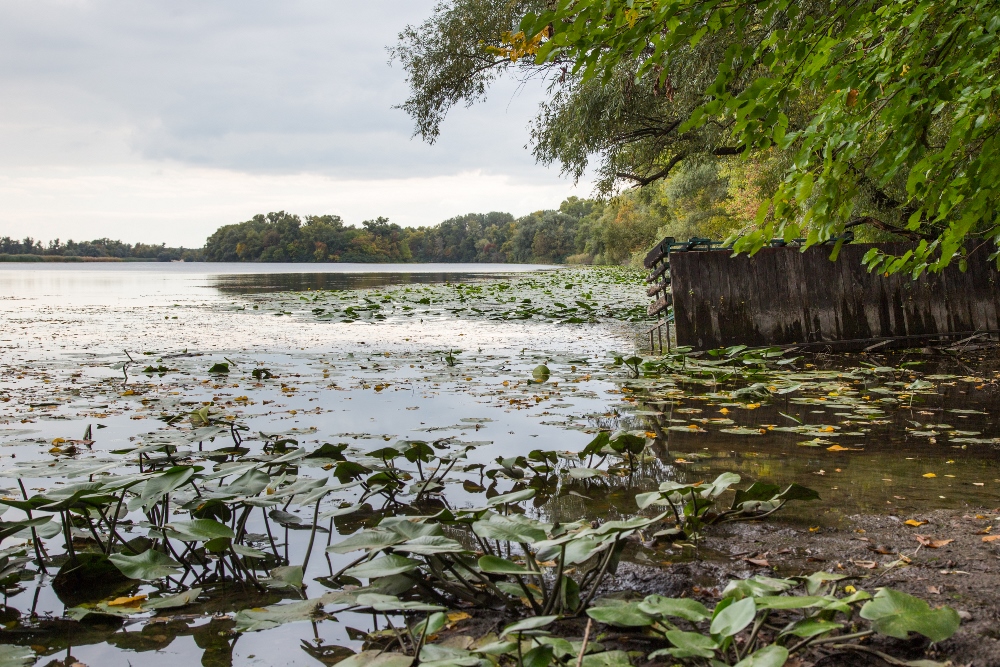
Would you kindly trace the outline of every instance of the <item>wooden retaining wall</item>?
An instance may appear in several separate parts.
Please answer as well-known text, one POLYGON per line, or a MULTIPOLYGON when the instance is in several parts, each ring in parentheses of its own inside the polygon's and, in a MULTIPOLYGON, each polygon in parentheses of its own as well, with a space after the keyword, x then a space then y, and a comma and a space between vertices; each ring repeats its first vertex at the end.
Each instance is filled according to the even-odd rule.
POLYGON ((740 344, 755 346, 829 342, 859 348, 878 340, 896 337, 1000 331, 1000 292, 996 267, 983 250, 970 256, 966 273, 960 272, 956 263, 943 272, 912 281, 906 273, 885 277, 868 273, 860 259, 875 245, 896 256, 913 247, 908 244, 858 244, 845 244, 836 263, 829 260, 831 247, 814 247, 804 251, 792 247, 764 248, 751 258, 745 255, 734 257, 727 251, 694 251, 669 254, 677 344, 702 350, 740 344))

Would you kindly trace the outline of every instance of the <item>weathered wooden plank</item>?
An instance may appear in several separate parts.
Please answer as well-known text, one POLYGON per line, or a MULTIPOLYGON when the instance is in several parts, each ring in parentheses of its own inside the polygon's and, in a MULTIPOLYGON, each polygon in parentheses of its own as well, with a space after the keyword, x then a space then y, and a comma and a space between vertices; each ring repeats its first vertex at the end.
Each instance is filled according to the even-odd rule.
POLYGON ((669 262, 665 259, 654 271, 647 276, 646 281, 647 283, 651 283, 655 281, 668 271, 669 271, 669 262))
MULTIPOLYGON (((923 275, 914 282, 908 275, 883 276, 869 273, 860 261, 873 244, 845 244, 837 261, 829 261, 831 247, 814 247, 803 252, 794 247, 764 248, 753 257, 741 256, 731 257, 729 251, 696 251, 671 253, 669 260, 678 344, 704 350, 738 344, 758 345, 848 341, 878 338, 1000 330, 1000 274, 983 252, 970 255, 966 273, 953 266, 939 274, 923 275)), ((878 244, 885 252, 900 255, 912 246, 907 244, 878 244)))

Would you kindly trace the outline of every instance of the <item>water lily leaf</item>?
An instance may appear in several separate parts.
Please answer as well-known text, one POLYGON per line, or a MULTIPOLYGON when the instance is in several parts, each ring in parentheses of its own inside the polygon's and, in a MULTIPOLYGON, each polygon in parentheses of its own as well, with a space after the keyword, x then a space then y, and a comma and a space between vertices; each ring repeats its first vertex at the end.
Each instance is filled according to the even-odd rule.
POLYGON ((675 648, 663 651, 677 658, 695 657, 712 658, 719 645, 713 638, 699 633, 675 630, 666 632, 666 637, 675 648))
POLYGON ((363 593, 356 596, 356 603, 361 606, 370 607, 376 611, 428 611, 430 612, 441 611, 447 608, 443 607, 424 603, 417 601, 404 601, 393 595, 369 593, 363 593))
POLYGON ((551 614, 550 616, 541 616, 531 617, 507 626, 500 634, 500 639, 510 634, 520 633, 541 628, 550 624, 560 617, 551 614))
POLYGON ((587 615, 597 621, 611 625, 623 627, 639 627, 651 625, 654 621, 654 617, 646 613, 639 608, 639 603, 629 603, 627 604, 603 607, 593 607, 587 610, 587 615))
POLYGON ((440 524, 415 521, 408 517, 386 517, 379 523, 378 528, 390 530, 398 535, 405 540, 411 540, 425 536, 443 536, 443 530, 440 524))
POLYGON ((235 632, 249 632, 270 629, 286 623, 312 620, 323 604, 321 599, 315 599, 280 605, 274 605, 260 608, 244 609, 235 614, 235 632))
POLYGON ((483 572, 491 574, 498 574, 524 576, 539 576, 537 573, 509 560, 489 555, 481 557, 478 561, 478 565, 483 572))
POLYGON ((168 523, 165 527, 165 532, 169 537, 188 542, 206 542, 218 539, 232 539, 236 537, 234 531, 226 525, 212 519, 196 519, 186 522, 176 522, 168 523))
POLYGON ((533 379, 537 382, 542 383, 546 382, 550 377, 550 371, 548 367, 544 365, 539 365, 532 371, 532 375, 533 379))
POLYGON ((712 635, 732 636, 739 632, 752 622, 756 613, 756 606, 753 598, 748 597, 731 604, 716 612, 709 629, 712 635))
POLYGON ((183 566, 164 553, 151 549, 134 556, 129 556, 121 554, 114 554, 108 557, 109 561, 115 565, 124 575, 132 579, 147 580, 154 580, 180 572, 183 566))
POLYGON ((363 651, 355 655, 349 657, 337 664, 343 667, 408 667, 413 663, 413 658, 399 653, 391 653, 371 650, 373 651, 363 651))
POLYGON ((758 609, 777 609, 782 610, 799 609, 820 606, 825 606, 827 599, 819 596, 808 596, 787 595, 783 596, 761 596, 755 598, 758 609))
POLYGON ((359 578, 375 578, 407 573, 417 568, 421 562, 394 554, 388 554, 346 570, 344 574, 359 578))
POLYGON ((0 645, 0 667, 28 667, 34 664, 35 660, 35 654, 30 647, 26 647, 11 645, 0 645))
POLYGON ((681 618, 693 622, 701 621, 711 617, 711 612, 702 604, 698 601, 686 598, 670 598, 658 595, 650 595, 637 605, 639 610, 654 617, 665 616, 681 618))
POLYGON ((787 661, 789 654, 788 650, 783 646, 772 644, 765 647, 748 656, 739 662, 735 667, 782 667, 787 661))
POLYGON ((580 667, 629 667, 631 664, 627 652, 618 650, 612 651, 604 651, 585 655, 580 667))
POLYGON ((318 518, 319 520, 323 520, 354 513, 363 507, 365 503, 358 503, 356 504, 327 511, 320 514, 318 518))
POLYGON ((231 483, 223 488, 224 492, 238 496, 255 496, 265 489, 270 482, 270 476, 258 469, 254 468, 245 472, 231 483))
POLYGON ((601 476, 607 476, 607 472, 601 469, 581 467, 570 467, 567 472, 569 476, 575 479, 588 479, 601 476))
POLYGON ((236 543, 232 543, 230 546, 235 553, 242 556, 250 558, 265 558, 266 554, 262 551, 249 546, 236 543))
POLYGON ((187 483, 195 473, 195 468, 188 466, 179 466, 168 469, 163 473, 146 481, 141 492, 141 503, 146 506, 157 501, 165 495, 187 483))
POLYGON ((494 514, 488 521, 479 521, 472 524, 473 531, 480 537, 497 540, 531 544, 546 539, 546 533, 539 528, 520 522, 511 520, 494 514))
POLYGON ((328 552, 343 554, 358 550, 379 551, 385 548, 405 541, 404 537, 394 532, 379 530, 364 530, 346 538, 340 542, 327 548, 328 552))
POLYGON ((821 620, 813 618, 808 618, 796 622, 789 625, 781 634, 785 635, 789 634, 804 638, 808 638, 820 635, 843 628, 843 624, 838 622, 821 620))
POLYGON ((269 577, 261 580, 266 585, 271 588, 301 588, 303 581, 303 571, 301 566, 296 565, 294 566, 279 566, 272 569, 269 577))
POLYGON ((270 518, 283 527, 296 529, 305 528, 302 518, 299 517, 294 514, 280 510, 275 509, 270 511, 268 515, 270 518))
POLYGON ((496 496, 488 500, 487 507, 494 507, 499 505, 518 502, 529 499, 535 496, 537 490, 530 488, 519 491, 496 496))
POLYGON ((202 588, 193 588, 175 595, 157 598, 149 599, 142 603, 141 607, 143 611, 150 610, 156 610, 182 607, 194 603, 198 597, 202 592, 202 588))
POLYGON ((553 660, 554 654, 554 650, 551 645, 543 644, 532 649, 523 655, 521 662, 524 667, 548 667, 553 660))
POLYGON ((948 606, 932 610, 927 602, 902 592, 887 588, 883 588, 861 608, 860 616, 872 622, 873 628, 881 634, 900 639, 906 639, 909 632, 916 632, 935 642, 943 641, 953 635, 959 627, 960 619, 956 611, 948 606))
POLYGON ((422 536, 394 546, 393 549, 400 552, 422 555, 440 554, 447 553, 460 553, 465 551, 464 547, 457 541, 441 536, 422 536))
POLYGON ((611 541, 602 542, 588 537, 582 537, 569 541, 565 546, 565 565, 573 565, 583 563, 589 559, 595 554, 603 551, 611 545, 611 541))
MULTIPOLYGON (((480 658, 471 654, 469 651, 457 648, 432 644, 425 644, 422 648, 420 654, 420 664, 429 667, 475 667, 480 664, 480 658)), ((426 634, 433 634, 439 631, 444 625, 447 619, 443 614, 436 614, 431 617, 431 623, 426 634), (435 628, 436 623, 433 621, 438 621, 439 625, 435 628)), ((421 621, 413 630, 414 635, 423 634, 423 627, 425 623, 421 621)), ((525 656, 525 664, 527 664, 527 656, 525 656)))

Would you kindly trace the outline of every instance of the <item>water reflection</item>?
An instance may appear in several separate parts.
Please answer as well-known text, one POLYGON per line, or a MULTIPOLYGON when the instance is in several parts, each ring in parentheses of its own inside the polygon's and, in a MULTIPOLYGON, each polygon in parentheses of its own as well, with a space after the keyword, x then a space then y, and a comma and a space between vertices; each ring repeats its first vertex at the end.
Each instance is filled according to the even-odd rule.
POLYGON ((348 273, 294 273, 230 274, 210 277, 210 285, 223 294, 246 294, 314 290, 356 290, 377 288, 396 285, 459 282, 464 283, 491 280, 510 275, 501 273, 445 272, 410 272, 388 271, 382 272, 348 273))

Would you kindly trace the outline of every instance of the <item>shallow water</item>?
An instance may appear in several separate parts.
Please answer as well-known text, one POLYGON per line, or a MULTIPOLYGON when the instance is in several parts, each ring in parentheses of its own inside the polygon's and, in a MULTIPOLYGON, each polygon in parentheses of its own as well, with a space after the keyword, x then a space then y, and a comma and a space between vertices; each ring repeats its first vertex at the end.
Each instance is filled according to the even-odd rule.
MULTIPOLYGON (((669 369, 635 374, 612 362, 615 352, 629 353, 635 345, 635 309, 647 301, 640 278, 616 282, 607 274, 588 270, 478 265, 323 266, 321 273, 293 266, 172 264, 42 265, 0 267, 0 465, 8 472, 29 462, 110 461, 116 475, 136 470, 136 459, 112 453, 188 429, 190 412, 207 404, 221 418, 247 426, 242 446, 258 456, 271 434, 282 434, 310 452, 327 442, 365 453, 397 440, 425 440, 453 450, 470 444, 469 465, 541 450, 580 451, 601 428, 646 432, 653 457, 632 476, 546 480, 528 511, 555 521, 631 517, 635 494, 669 478, 692 483, 733 469, 749 480, 802 484, 818 490, 823 500, 788 508, 786 521, 840 526, 852 512, 891 511, 908 518, 933 507, 1000 505, 995 384, 991 358, 855 358, 796 361, 799 389, 761 399, 733 396, 733 386, 669 369), (938 377, 925 388, 904 389, 918 377, 938 377), (540 363, 551 371, 543 383, 530 380, 540 363), (89 426, 91 445, 66 443, 82 439, 89 426), (219 363, 229 364, 229 373, 209 373, 219 363), (254 369, 267 369, 270 378, 251 376, 254 369), (884 368, 866 375, 864 363, 884 368), (804 423, 799 433, 780 429, 804 423), (914 359, 926 365, 899 367, 914 359)), ((359 648, 362 642, 348 628, 372 629, 372 617, 349 612, 318 623, 296 622, 257 632, 233 633, 233 611, 298 598, 287 590, 247 599, 216 587, 208 601, 171 615, 136 614, 122 626, 94 622, 46 627, 73 605, 60 600, 43 574, 9 590, 7 612, 43 619, 8 627, 6 641, 34 646, 41 666, 69 655, 88 666, 201 662, 206 665, 320 665, 301 641, 359 648)), ((306 594, 313 598, 327 590, 314 578, 329 575, 354 558, 316 551, 305 574, 306 594)), ((490 482, 473 470, 447 478, 447 501, 456 507, 476 505, 477 493, 462 482, 490 482)), ((276 537, 292 563, 301 563, 309 531, 288 531, 276 537)), ((233 445, 225 433, 211 441, 183 443, 195 458, 233 445)), ((334 544, 359 528, 357 520, 338 520, 320 542, 334 544)), ((20 474, 29 491, 56 487, 67 479, 20 474)), ((301 465, 302 477, 328 477, 321 465, 301 465)), ((264 534, 262 514, 255 511, 248 523, 250 533, 264 534)), ((20 497, 14 478, 0 479, 7 497, 20 497)), ((492 492, 506 493, 515 483, 501 476, 492 492)), ((324 508, 354 497, 349 492, 325 500, 324 508)), ((160 585, 141 584, 131 592, 158 593, 160 585)), ((135 512, 129 536, 144 534, 135 512)), ((20 510, 10 509, 3 520, 23 518, 20 510)), ((310 507, 290 507, 308 521, 310 507)), ((58 536, 49 549, 61 553, 58 536)), ((25 542, 14 536, 3 547, 25 542)))

